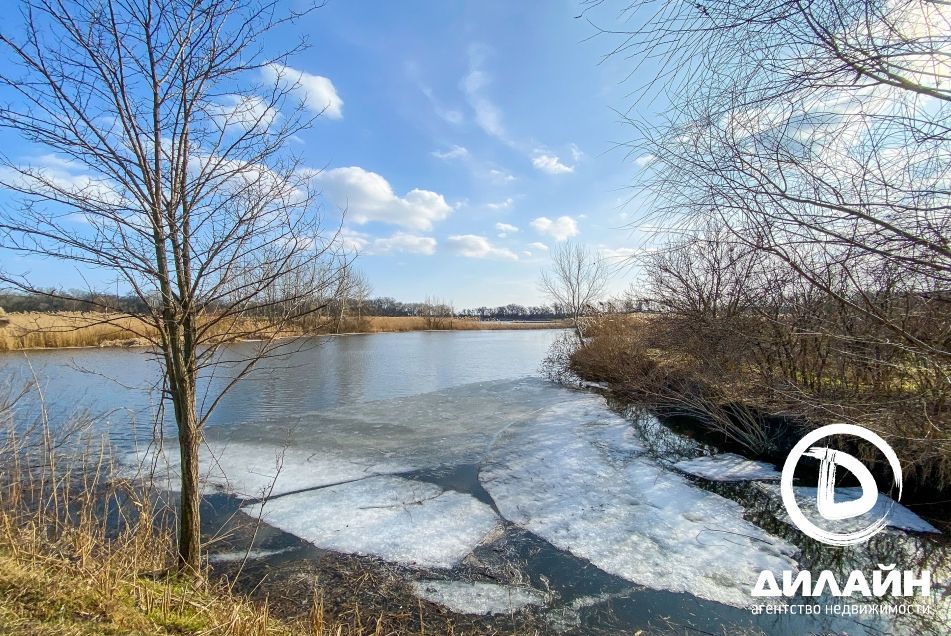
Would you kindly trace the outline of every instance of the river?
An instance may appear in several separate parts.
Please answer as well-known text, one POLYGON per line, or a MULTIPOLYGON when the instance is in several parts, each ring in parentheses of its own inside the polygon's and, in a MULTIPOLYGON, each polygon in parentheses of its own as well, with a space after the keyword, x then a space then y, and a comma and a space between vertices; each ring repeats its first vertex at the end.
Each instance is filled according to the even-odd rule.
MULTIPOLYGON (((567 388, 545 380, 538 369, 558 330, 433 332, 344 336, 316 339, 294 355, 267 361, 233 388, 208 419, 203 467, 207 496, 221 513, 263 519, 266 530, 255 534, 253 557, 278 572, 329 552, 370 556, 390 565, 421 597, 461 613, 530 614, 545 632, 583 634, 667 630, 673 633, 947 633, 947 542, 928 523, 901 507, 895 524, 863 547, 823 548, 790 526, 775 491, 775 467, 706 459, 717 451, 692 440, 641 409, 612 402, 595 389, 567 388), (893 563, 932 570, 933 584, 928 616, 753 615, 751 591, 761 570, 834 570, 843 577, 853 568, 866 570, 893 563)), ((12 388, 33 377, 42 389, 42 403, 54 424, 85 413, 114 441, 130 473, 143 466, 174 488, 176 455, 171 427, 157 412, 159 379, 157 364, 143 350, 79 349, 9 354, 0 359, 0 372, 12 388)), ((203 381, 202 392, 212 395, 230 380, 227 369, 203 381)), ((18 418, 29 419, 42 406, 36 393, 18 406, 18 418)), ((241 546, 226 542, 213 550, 212 560, 226 563, 241 546)), ((848 599, 806 599, 822 606, 848 599)), ((228 352, 239 359, 248 343, 228 352)))

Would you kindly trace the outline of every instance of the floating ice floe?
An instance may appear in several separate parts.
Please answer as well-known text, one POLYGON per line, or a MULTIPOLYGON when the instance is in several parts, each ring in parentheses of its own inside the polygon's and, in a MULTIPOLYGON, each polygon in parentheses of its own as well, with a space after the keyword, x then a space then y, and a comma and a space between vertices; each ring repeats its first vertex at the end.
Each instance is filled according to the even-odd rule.
POLYGON ((545 605, 550 596, 538 590, 530 588, 479 582, 422 580, 412 582, 413 591, 421 598, 441 605, 456 613, 482 615, 511 613, 529 606, 545 605))
MULTIPOLYGON (((223 491, 243 499, 255 499, 347 482, 381 474, 389 474, 411 470, 412 466, 396 460, 377 459, 372 457, 349 459, 316 452, 305 448, 283 448, 269 444, 231 443, 209 442, 202 447, 200 453, 200 471, 204 494, 223 491)), ((167 479, 170 489, 178 488, 180 464, 177 448, 161 453, 149 452, 127 457, 125 465, 147 468, 154 465, 157 479, 167 479)))
POLYGON ((743 508, 735 502, 696 487, 683 477, 634 452, 625 458, 605 453, 604 440, 617 439, 621 430, 631 425, 608 409, 601 396, 586 395, 551 407, 537 415, 535 425, 522 427, 500 439, 480 478, 504 517, 551 542, 555 546, 587 559, 604 571, 651 588, 690 593, 706 599, 741 607, 749 605, 749 594, 761 570, 796 570, 795 547, 743 520, 743 508))
MULTIPOLYGON (((941 533, 934 526, 904 506, 896 502, 885 494, 879 493, 876 503, 870 511, 860 516, 842 520, 827 520, 819 514, 817 506, 817 488, 811 487, 797 486, 793 488, 797 503, 804 516, 812 522, 833 532, 840 533, 853 532, 865 528, 888 512, 887 526, 902 530, 926 533, 941 533)), ((862 494, 861 488, 843 487, 835 489, 835 500, 839 502, 859 499, 862 494)), ((775 497, 780 498, 779 486, 775 484, 760 484, 759 486, 775 497)), ((787 523, 792 523, 784 509, 776 516, 787 523)))
POLYGON ((260 514, 267 523, 312 543, 318 547, 348 553, 378 556, 386 560, 426 567, 450 568, 472 551, 495 527, 499 520, 491 508, 468 495, 452 491, 444 491, 435 485, 392 476, 368 478, 350 483, 275 498, 265 503, 245 506, 243 510, 253 516, 260 514))
POLYGON ((706 456, 677 462, 671 465, 682 472, 714 481, 780 480, 781 475, 772 464, 750 460, 742 456, 730 453, 721 453, 716 455, 706 456))

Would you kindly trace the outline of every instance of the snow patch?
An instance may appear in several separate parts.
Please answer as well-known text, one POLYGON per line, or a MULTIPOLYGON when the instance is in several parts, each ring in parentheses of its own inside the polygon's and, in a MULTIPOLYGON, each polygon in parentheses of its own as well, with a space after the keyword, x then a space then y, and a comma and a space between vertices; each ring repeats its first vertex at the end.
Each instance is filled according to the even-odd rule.
POLYGON ((482 615, 511 613, 529 606, 543 606, 549 599, 548 595, 540 591, 530 588, 479 582, 447 581, 421 580, 412 582, 412 586, 418 597, 443 606, 456 613, 482 615))
POLYGON ((428 567, 450 568, 472 551, 496 526, 498 518, 489 507, 468 495, 452 491, 443 491, 435 485, 392 476, 383 476, 276 498, 261 504, 246 505, 242 510, 254 516, 260 514, 267 523, 312 543, 318 547, 342 552, 378 556, 389 561, 428 567))
POLYGON ((677 462, 671 465, 682 472, 715 481, 779 480, 781 475, 772 464, 754 461, 732 453, 721 453, 716 455, 700 457, 677 462))
POLYGON ((743 519, 743 508, 735 502, 704 490, 640 454, 605 454, 606 440, 617 440, 622 427, 630 428, 629 423, 609 410, 601 396, 587 395, 537 413, 535 425, 510 432, 497 446, 490 463, 481 474, 482 481, 504 517, 541 536, 558 547, 586 559, 605 571, 650 588, 691 593, 699 597, 740 607, 750 604, 749 594, 761 570, 798 570, 796 562, 791 558, 797 549, 743 519))

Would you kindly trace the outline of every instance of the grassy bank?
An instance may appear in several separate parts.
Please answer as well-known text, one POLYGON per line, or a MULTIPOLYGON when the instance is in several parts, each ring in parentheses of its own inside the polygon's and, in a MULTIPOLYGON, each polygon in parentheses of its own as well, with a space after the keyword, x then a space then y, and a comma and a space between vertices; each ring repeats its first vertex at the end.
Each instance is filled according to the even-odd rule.
MULTIPOLYGON (((902 465, 907 490, 921 494, 921 501, 934 501, 951 491, 951 421, 945 392, 933 389, 931 377, 917 371, 914 358, 903 362, 897 356, 877 364, 867 358, 839 355, 834 345, 816 347, 816 334, 794 334, 786 340, 768 339, 762 334, 776 325, 748 320, 739 325, 735 319, 701 324, 665 314, 609 316, 591 323, 585 344, 562 354, 562 365, 584 379, 609 383, 614 393, 633 402, 650 404, 661 412, 691 414, 722 446, 743 450, 747 455, 781 461, 806 430, 833 422, 853 423, 876 431, 896 450, 902 465)), ((873 450, 860 445, 846 450, 871 461, 881 460, 873 450)))
MULTIPOLYGON (((126 316, 86 312, 64 312, 54 313, 25 312, 0 315, 0 351, 77 347, 127 346, 146 345, 155 335, 155 329, 139 319, 126 316)), ((483 321, 467 318, 395 317, 368 316, 364 317, 345 317, 342 321, 320 320, 314 328, 285 334, 289 336, 346 333, 404 332, 428 330, 481 330, 562 328, 566 324, 561 322, 517 322, 483 321)))

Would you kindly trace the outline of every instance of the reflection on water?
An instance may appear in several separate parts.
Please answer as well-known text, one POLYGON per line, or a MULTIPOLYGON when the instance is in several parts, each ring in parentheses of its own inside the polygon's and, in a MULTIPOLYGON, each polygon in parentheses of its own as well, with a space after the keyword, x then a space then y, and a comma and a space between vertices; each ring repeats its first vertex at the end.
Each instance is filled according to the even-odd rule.
MULTIPOLYGON (((299 416, 334 407, 419 394, 473 382, 535 375, 544 353, 560 331, 554 330, 419 332, 312 338, 296 354, 262 361, 255 371, 232 389, 209 418, 210 427, 299 416)), ((36 377, 46 397, 44 405, 54 423, 82 411, 93 413, 117 443, 129 443, 149 437, 159 409, 161 390, 159 364, 146 350, 109 348, 36 351, 0 354, 0 383, 22 384, 36 377)), ((200 395, 214 396, 230 379, 225 368, 219 366, 216 377, 202 379, 200 395)), ((251 343, 232 347, 228 355, 238 358, 254 349, 251 343)), ((24 414, 37 410, 36 395, 19 405, 24 414)))

